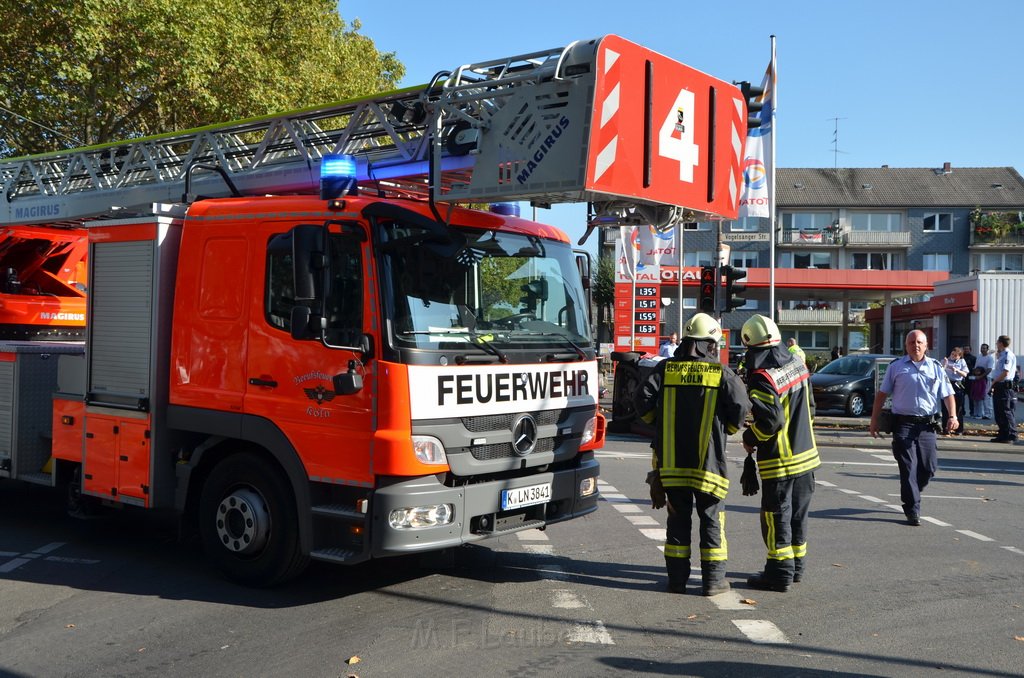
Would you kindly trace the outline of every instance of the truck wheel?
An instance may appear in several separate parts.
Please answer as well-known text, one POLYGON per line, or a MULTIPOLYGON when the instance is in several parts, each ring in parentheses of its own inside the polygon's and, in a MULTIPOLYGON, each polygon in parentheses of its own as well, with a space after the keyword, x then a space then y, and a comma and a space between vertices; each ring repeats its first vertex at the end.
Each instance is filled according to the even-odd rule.
POLYGON ((199 508, 200 532, 206 553, 230 579, 249 586, 269 586, 283 582, 299 574, 309 560, 299 549, 297 511, 290 487, 282 471, 255 455, 243 453, 227 457, 215 467, 203 485, 199 508))

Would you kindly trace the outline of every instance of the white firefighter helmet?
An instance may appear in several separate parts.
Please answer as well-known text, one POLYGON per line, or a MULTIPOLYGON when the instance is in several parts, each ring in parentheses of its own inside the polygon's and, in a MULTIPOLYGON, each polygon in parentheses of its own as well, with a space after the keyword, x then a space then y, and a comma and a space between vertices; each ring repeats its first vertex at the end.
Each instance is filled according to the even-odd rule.
POLYGON ((722 331, 719 323, 712 317, 705 313, 697 313, 688 320, 683 329, 683 338, 698 340, 718 341, 722 335, 722 331))
POLYGON ((754 315, 743 324, 741 331, 742 344, 750 348, 760 348, 776 346, 780 343, 781 334, 775 322, 766 316, 760 315, 754 315))

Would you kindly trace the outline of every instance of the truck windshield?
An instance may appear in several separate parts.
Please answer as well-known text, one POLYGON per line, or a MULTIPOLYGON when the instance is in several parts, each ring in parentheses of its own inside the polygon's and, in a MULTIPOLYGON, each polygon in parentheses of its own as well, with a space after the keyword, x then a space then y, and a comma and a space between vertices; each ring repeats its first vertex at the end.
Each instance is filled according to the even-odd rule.
POLYGON ((532 348, 572 352, 573 345, 587 347, 591 342, 584 294, 573 251, 568 244, 525 235, 473 229, 457 229, 466 238, 461 246, 441 246, 417 228, 393 223, 382 229, 383 251, 382 268, 391 340, 396 348, 451 349, 460 343, 486 344, 501 351, 532 348))

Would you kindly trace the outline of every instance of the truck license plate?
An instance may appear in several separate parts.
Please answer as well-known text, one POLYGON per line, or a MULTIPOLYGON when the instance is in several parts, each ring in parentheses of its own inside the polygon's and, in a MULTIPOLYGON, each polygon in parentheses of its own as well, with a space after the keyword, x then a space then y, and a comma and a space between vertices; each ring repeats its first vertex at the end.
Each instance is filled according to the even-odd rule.
POLYGON ((533 505, 545 503, 551 500, 551 483, 545 483, 536 485, 504 490, 501 493, 501 506, 502 510, 506 510, 533 505))

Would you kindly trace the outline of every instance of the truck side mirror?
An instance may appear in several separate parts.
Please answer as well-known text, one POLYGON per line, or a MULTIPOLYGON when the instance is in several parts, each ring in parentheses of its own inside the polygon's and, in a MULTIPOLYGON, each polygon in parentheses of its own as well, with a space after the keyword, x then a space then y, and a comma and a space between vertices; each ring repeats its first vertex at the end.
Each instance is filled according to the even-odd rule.
POLYGON ((356 370, 357 364, 355 360, 350 360, 347 372, 335 375, 332 380, 335 393, 342 395, 352 395, 363 389, 363 375, 356 370))
POLYGON ((297 305, 292 308, 290 318, 290 330, 292 338, 296 340, 302 340, 310 337, 309 325, 312 316, 309 308, 302 305, 297 305))

